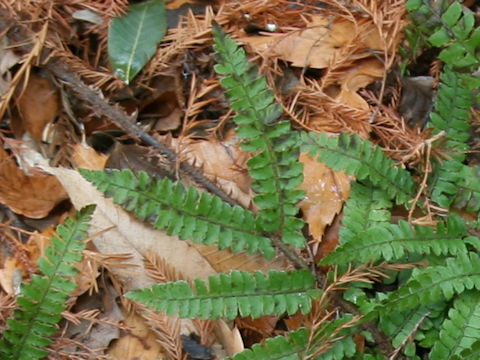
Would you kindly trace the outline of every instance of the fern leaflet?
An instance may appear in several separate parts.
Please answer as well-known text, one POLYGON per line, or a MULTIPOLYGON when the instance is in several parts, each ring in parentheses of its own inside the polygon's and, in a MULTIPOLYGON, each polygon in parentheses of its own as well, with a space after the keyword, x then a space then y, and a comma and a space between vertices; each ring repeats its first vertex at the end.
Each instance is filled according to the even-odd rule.
POLYGON ((290 121, 277 121, 282 112, 280 107, 275 101, 273 92, 267 85, 265 77, 258 77, 258 72, 256 66, 248 62, 244 49, 238 46, 218 25, 214 24, 212 30, 215 42, 214 48, 219 56, 219 63, 214 67, 217 73, 224 76, 220 81, 231 103, 231 108, 237 112, 234 121, 238 127, 237 135, 245 141, 242 145, 243 150, 256 154, 248 161, 249 173, 253 180, 252 187, 257 194, 253 201, 261 208, 259 213, 264 230, 273 233, 278 231, 283 242, 299 247, 305 247, 305 240, 300 230, 304 225, 304 221, 296 217, 298 210, 296 205, 304 196, 304 192, 295 188, 303 182, 303 164, 298 161, 299 154, 298 135, 291 131, 290 121))
POLYGON ((342 226, 339 231, 340 239, 340 243, 344 244, 349 242, 357 236, 364 233, 367 229, 375 225, 387 224, 391 217, 390 211, 388 209, 392 207, 392 203, 384 191, 365 186, 357 182, 351 184, 350 196, 345 205, 343 211, 342 226))
POLYGON ((196 279, 193 287, 184 281, 161 284, 156 284, 151 288, 132 291, 125 295, 129 298, 140 302, 156 311, 162 311, 169 315, 177 314, 181 317, 188 318, 216 319, 222 316, 232 320, 239 315, 243 317, 250 316, 257 318, 263 315, 271 314, 280 315, 285 313, 292 314, 300 310, 305 314, 311 310, 312 300, 321 296, 321 290, 315 288, 315 279, 309 271, 303 270, 295 271, 288 273, 271 270, 267 276, 258 270, 253 275, 244 271, 233 271, 229 274, 222 273, 217 276, 210 276, 208 282, 208 289, 204 281, 196 279))
POLYGON ((434 360, 442 360, 446 358, 450 359, 455 354, 459 354, 465 349, 470 348, 476 339, 480 338, 480 304, 478 301, 478 292, 474 291, 468 291, 463 293, 454 301, 453 306, 448 312, 449 318, 442 324, 442 328, 439 334, 439 339, 432 348, 429 359, 434 360))
POLYGON ((38 259, 38 266, 43 276, 33 275, 30 284, 22 284, 21 295, 17 300, 19 308, 14 311, 13 317, 7 320, 7 328, 3 333, 0 342, 0 352, 2 359, 21 360, 41 359, 49 353, 44 348, 52 343, 49 337, 57 331, 56 325, 63 317, 59 314, 66 309, 66 302, 71 292, 76 288, 77 284, 68 278, 75 275, 79 272, 74 265, 82 259, 82 251, 85 247, 84 241, 87 237, 88 223, 95 207, 87 206, 65 221, 63 225, 57 226, 57 235, 51 238, 51 244, 45 251, 45 256, 38 259))
POLYGON ((373 185, 377 186, 383 190, 392 198, 396 199, 397 204, 406 204, 414 195, 415 184, 412 177, 406 170, 394 166, 393 160, 386 156, 380 148, 374 145, 369 141, 361 138, 357 134, 351 135, 344 133, 337 137, 330 137, 326 134, 305 133, 301 133, 302 150, 308 152, 311 157, 317 156, 318 160, 325 163, 334 170, 342 170, 349 174, 355 175, 358 180, 368 179, 373 185))
POLYGON ((130 169, 107 171, 94 171, 79 169, 80 173, 108 197, 113 196, 114 202, 123 206, 126 210, 131 211, 140 219, 150 221, 156 229, 165 229, 169 235, 177 235, 183 240, 191 238, 195 242, 201 242, 205 244, 217 244, 220 249, 231 248, 235 253, 246 248, 249 253, 260 251, 265 257, 272 258, 275 253, 270 240, 262 235, 257 229, 259 228, 258 219, 249 211, 238 206, 232 207, 217 197, 204 192, 200 194, 195 188, 191 187, 186 190, 181 183, 174 183, 169 178, 159 179, 152 179, 144 172, 140 172, 137 177, 130 169))

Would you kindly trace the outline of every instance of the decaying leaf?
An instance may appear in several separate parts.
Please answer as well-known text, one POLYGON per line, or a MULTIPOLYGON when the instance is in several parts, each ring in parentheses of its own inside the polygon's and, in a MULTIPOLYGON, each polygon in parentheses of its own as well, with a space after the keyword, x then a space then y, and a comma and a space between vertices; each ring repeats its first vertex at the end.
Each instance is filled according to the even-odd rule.
POLYGON ((20 136, 23 131, 28 131, 36 141, 42 141, 43 132, 46 125, 53 122, 58 113, 60 104, 60 99, 58 91, 48 77, 49 73, 43 72, 35 73, 31 72, 28 83, 25 89, 22 90, 17 101, 17 106, 20 117, 20 124, 16 124, 14 130, 17 136, 20 136))
POLYGON ((68 198, 67 194, 57 179, 53 176, 46 175, 30 176, 25 175, 18 167, 15 161, 4 149, 0 149, 0 202, 8 206, 14 212, 30 218, 38 219, 47 216, 55 205, 68 198))
POLYGON ((217 139, 199 140, 183 139, 179 142, 176 138, 170 140, 172 147, 177 149, 183 159, 196 166, 202 168, 205 175, 217 184, 234 199, 247 208, 251 207, 254 194, 250 187, 251 179, 247 171, 246 161, 249 159, 250 155, 240 149, 240 144, 235 142, 235 137, 232 133, 229 138, 223 141, 215 140, 217 139))
MULTIPOLYGON (((293 31, 286 34, 272 34, 264 36, 254 36, 241 38, 243 41, 254 47, 256 51, 263 53, 267 53, 271 56, 276 56, 284 60, 291 62, 292 66, 299 67, 324 68, 328 67, 333 62, 344 52, 353 45, 357 48, 362 49, 366 49, 377 50, 381 48, 383 42, 379 36, 378 32, 373 23, 369 23, 364 27, 362 27, 362 33, 358 34, 359 28, 353 22, 342 19, 336 19, 333 21, 327 15, 321 14, 317 14, 312 17, 305 29, 293 31)), ((365 58, 372 55, 367 52, 356 54, 356 59, 365 58)))
POLYGON ((91 170, 96 170, 103 169, 108 158, 108 156, 97 152, 93 148, 88 145, 84 143, 80 143, 73 145, 73 153, 72 157, 74 166, 91 170))
POLYGON ((126 332, 109 348, 108 353, 114 360, 155 360, 163 358, 163 351, 154 334, 149 330, 144 321, 140 316, 133 312, 125 319, 125 323, 132 332, 126 332))
POLYGON ((304 153, 301 153, 300 158, 304 165, 304 180, 300 188, 306 191, 306 198, 299 203, 305 219, 309 226, 309 230, 314 240, 314 253, 316 253, 317 246, 321 240, 327 225, 331 224, 335 217, 341 210, 346 199, 348 198, 350 189, 350 177, 342 172, 336 172, 327 167, 326 165, 313 159, 304 153))
POLYGON ((190 278, 199 278, 206 279, 215 272, 208 262, 193 248, 186 241, 181 241, 176 237, 166 235, 163 231, 155 230, 150 226, 132 217, 120 207, 114 204, 111 199, 107 199, 76 171, 67 169, 45 167, 45 170, 57 177, 66 189, 73 204, 77 209, 92 203, 97 205, 91 224, 91 232, 94 233, 112 227, 116 228, 95 238, 93 242, 100 253, 107 254, 130 253, 132 258, 128 260, 129 267, 125 268, 115 267, 111 270, 120 281, 127 291, 150 286, 154 283, 144 268, 143 254, 147 251, 151 251, 168 260, 180 268, 184 274, 190 278))

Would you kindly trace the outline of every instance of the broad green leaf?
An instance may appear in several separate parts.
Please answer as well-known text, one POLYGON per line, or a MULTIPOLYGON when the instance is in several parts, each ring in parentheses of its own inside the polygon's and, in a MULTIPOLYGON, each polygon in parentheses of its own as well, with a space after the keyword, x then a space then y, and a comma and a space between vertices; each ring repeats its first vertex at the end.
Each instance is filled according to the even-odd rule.
POLYGON ((128 6, 128 13, 124 16, 113 19, 109 29, 108 40, 108 53, 111 66, 115 74, 127 84, 137 75, 154 54, 158 44, 165 35, 167 28, 166 10, 163 0, 153 0, 128 6))

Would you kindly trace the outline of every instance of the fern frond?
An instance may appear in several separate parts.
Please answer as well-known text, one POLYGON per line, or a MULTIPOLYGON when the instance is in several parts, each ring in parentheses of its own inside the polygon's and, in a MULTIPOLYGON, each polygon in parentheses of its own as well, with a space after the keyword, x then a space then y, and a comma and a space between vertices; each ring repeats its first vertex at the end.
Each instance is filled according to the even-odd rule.
POLYGON ((428 40, 433 46, 440 47, 445 47, 438 56, 439 59, 458 68, 467 68, 477 65, 479 61, 478 50, 480 47, 480 28, 475 28, 475 16, 473 12, 466 7, 462 5, 457 1, 454 1, 441 16, 442 23, 438 30, 431 34, 428 40))
POLYGON ((217 276, 210 276, 208 282, 208 289, 204 281, 196 279, 193 287, 184 281, 161 284, 157 284, 150 288, 127 292, 126 297, 140 302, 156 311, 162 311, 169 315, 178 314, 179 317, 188 318, 216 319, 222 317, 233 319, 239 315, 243 317, 250 316, 257 318, 263 315, 280 315, 285 313, 292 314, 300 310, 304 314, 310 312, 312 305, 312 300, 320 296, 321 290, 315 288, 315 279, 309 271, 301 270, 287 273, 271 270, 267 276, 258 270, 253 274, 243 271, 233 271, 229 274, 222 273, 217 276))
POLYGON ((251 349, 247 349, 226 360, 268 360, 272 359, 281 360, 301 360, 305 359, 305 354, 308 341, 308 331, 303 328, 298 330, 291 332, 286 336, 279 336, 267 339, 264 345, 257 344, 253 345, 251 349))
POLYGON ((325 321, 311 333, 312 330, 303 328, 289 333, 288 335, 267 339, 264 345, 257 344, 252 347, 228 359, 231 360, 301 360, 305 359, 326 360, 340 360, 345 358, 349 358, 357 352, 356 345, 351 336, 354 330, 350 326, 352 319, 351 314, 331 321, 325 321))
POLYGON ((480 250, 480 239, 472 236, 467 236, 467 227, 465 221, 458 215, 452 214, 445 223, 438 223, 436 230, 428 226, 418 226, 412 227, 408 222, 400 220, 398 224, 384 224, 372 226, 346 243, 338 247, 322 260, 321 264, 344 264, 349 262, 353 259, 361 263, 383 259, 387 261, 394 259, 400 259, 409 253, 443 255, 454 255, 467 252, 466 243, 470 244, 480 250))
POLYGON ((478 212, 480 209, 480 177, 479 179, 480 169, 478 166, 468 166, 454 160, 450 160, 443 163, 436 173, 433 185, 432 198, 436 203, 445 208, 453 206, 459 209, 464 209, 471 212, 478 212))
POLYGON ((478 300, 479 295, 478 291, 468 291, 463 293, 454 301, 453 306, 448 313, 449 317, 442 325, 439 335, 439 339, 433 347, 430 353, 429 359, 436 360, 450 359, 455 354, 459 355, 463 350, 471 347, 476 339, 480 339, 480 304, 478 300))
POLYGON ((451 357, 450 360, 478 360, 480 357, 480 340, 476 340, 472 345, 470 348, 467 348, 462 351, 461 351, 459 355, 456 354, 451 357))
POLYGON ((389 223, 391 216, 389 209, 393 206, 388 196, 384 191, 370 187, 365 186, 357 182, 351 183, 350 196, 345 205, 343 211, 342 226, 339 231, 340 238, 339 239, 341 244, 347 243, 357 236, 361 235, 370 227, 384 223, 389 223))
POLYGON ((343 133, 339 136, 331 137, 326 134, 306 133, 301 133, 302 150, 309 153, 311 157, 317 157, 319 161, 324 162, 331 168, 335 170, 342 170, 349 174, 355 175, 358 180, 368 179, 374 185, 385 191, 392 199, 395 198, 397 204, 405 204, 414 197, 415 183, 408 171, 399 167, 395 167, 393 160, 386 156, 381 149, 377 146, 355 134, 351 135, 343 133))
POLYGON ((91 205, 82 209, 66 220, 63 225, 57 226, 57 235, 51 238, 51 244, 45 251, 45 256, 38 259, 38 266, 43 276, 33 275, 30 283, 22 284, 21 295, 17 300, 20 309, 15 310, 12 318, 7 320, 7 328, 3 333, 0 342, 0 353, 2 359, 21 360, 41 359, 49 353, 44 348, 53 343, 49 337, 57 331, 56 324, 62 319, 61 312, 65 310, 69 294, 76 288, 77 284, 68 278, 75 275, 79 272, 74 265, 82 259, 82 250, 86 248, 84 241, 88 235, 87 231, 89 227, 88 223, 95 207, 91 205))
POLYGON ((424 306, 420 306, 409 311, 402 312, 396 311, 386 314, 380 318, 379 325, 382 330, 391 338, 393 347, 396 348, 402 345, 406 339, 412 336, 412 332, 418 327, 419 322, 423 321, 430 312, 428 308, 424 306))
POLYGON ((383 308, 379 309, 382 314, 393 309, 400 311, 414 308, 421 304, 427 305, 427 304, 451 299, 456 294, 460 294, 467 290, 476 289, 480 289, 480 259, 479 255, 473 252, 459 254, 454 258, 446 258, 445 265, 429 266, 421 270, 415 268, 409 281, 395 292, 389 294, 383 305, 383 308))
POLYGON ((467 143, 471 133, 469 120, 470 116, 470 110, 474 103, 473 90, 480 85, 478 79, 476 81, 471 75, 465 74, 461 74, 454 71, 446 65, 440 77, 441 83, 435 101, 435 112, 431 113, 429 126, 434 128, 434 133, 441 131, 445 131, 447 138, 446 146, 448 150, 447 154, 454 160, 461 162, 465 159, 465 153, 469 147, 467 143))
POLYGON ((474 13, 458 1, 453 1, 445 8, 444 6, 445 2, 435 2, 435 6, 427 1, 409 0, 406 5, 411 14, 413 25, 409 27, 409 32, 407 37, 412 47, 418 47, 420 43, 423 45, 426 38, 431 45, 437 47, 444 48, 438 56, 440 60, 457 68, 474 68, 479 62, 478 49, 480 46, 480 32, 479 28, 475 26, 475 17, 474 13))
POLYGON ((268 87, 265 77, 259 77, 256 66, 248 62, 244 49, 238 46, 236 42, 221 29, 218 25, 214 24, 212 30, 215 42, 214 48, 219 56, 219 63, 214 67, 217 73, 224 76, 220 81, 231 103, 231 108, 237 112, 233 120, 238 127, 237 132, 238 136, 244 140, 242 146, 243 150, 256 154, 247 162, 249 173, 253 180, 252 187, 257 194, 253 201, 260 207, 259 215, 263 222, 262 226, 264 230, 272 233, 278 232, 283 242, 298 247, 305 247, 305 238, 299 230, 304 226, 304 222, 296 217, 298 210, 296 205, 304 196, 304 191, 296 189, 303 182, 303 165, 298 159, 299 155, 298 134, 292 131, 290 121, 277 121, 282 112, 281 107, 275 101, 273 91, 268 87))
POLYGON ((216 196, 203 192, 199 194, 195 188, 191 187, 187 189, 180 183, 174 183, 169 178, 159 179, 153 179, 144 172, 140 172, 137 177, 130 169, 106 171, 94 171, 79 169, 80 173, 108 197, 113 197, 114 202, 121 205, 140 219, 150 221, 156 229, 165 229, 169 235, 178 235, 181 240, 189 239, 206 244, 217 244, 220 249, 229 248, 236 252, 246 249, 250 253, 260 251, 266 258, 272 258, 275 253, 270 240, 262 235, 259 230, 258 219, 249 211, 238 206, 232 207, 216 196))

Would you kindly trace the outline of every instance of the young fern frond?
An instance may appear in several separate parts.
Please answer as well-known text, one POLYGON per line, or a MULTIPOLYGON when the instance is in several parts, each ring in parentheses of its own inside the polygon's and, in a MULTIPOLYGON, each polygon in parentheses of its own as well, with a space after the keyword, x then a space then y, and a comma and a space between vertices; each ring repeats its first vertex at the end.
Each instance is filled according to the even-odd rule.
POLYGON ((220 80, 231 103, 231 108, 237 112, 233 120, 237 126, 237 135, 243 139, 242 148, 246 151, 256 154, 247 162, 249 173, 253 180, 252 187, 257 194, 253 201, 260 207, 259 215, 262 221, 262 227, 265 231, 273 233, 277 232, 284 243, 299 247, 305 247, 305 240, 300 230, 304 225, 304 221, 296 217, 299 208, 295 205, 304 197, 304 191, 296 189, 303 181, 303 165, 298 159, 299 155, 298 136, 291 128, 289 121, 278 121, 282 111, 280 106, 276 103, 272 90, 268 87, 265 77, 259 77, 256 66, 248 62, 244 49, 238 46, 236 42, 221 29, 218 25, 214 24, 212 30, 215 42, 214 48, 218 54, 219 60, 215 68, 216 72, 224 77, 220 80))
POLYGON ((13 317, 7 320, 7 328, 3 333, 0 342, 0 358, 7 360, 24 360, 41 359, 49 353, 45 348, 53 342, 49 337, 57 331, 56 324, 62 319, 61 312, 65 310, 69 294, 76 288, 77 284, 69 279, 79 271, 74 267, 82 258, 82 252, 85 248, 85 240, 88 235, 89 222, 95 206, 87 206, 65 221, 63 225, 57 226, 57 234, 51 240, 51 244, 45 251, 45 256, 38 259, 39 270, 43 275, 33 275, 31 282, 22 285, 21 294, 17 299, 19 308, 14 311, 13 317))
POLYGON ((269 239, 262 235, 259 229, 259 222, 252 212, 237 206, 232 207, 216 196, 204 192, 200 193, 193 187, 187 189, 180 183, 176 183, 167 178, 161 179, 153 179, 143 171, 136 175, 130 169, 105 171, 94 171, 79 169, 80 173, 108 197, 113 197, 113 201, 134 214, 138 218, 151 222, 156 229, 165 229, 169 235, 178 235, 181 240, 191 239, 195 242, 200 242, 207 245, 216 244, 221 249, 228 248, 236 252, 246 249, 250 254, 259 251, 267 258, 272 258, 275 252, 269 239))
POLYGON ((377 189, 363 185, 355 181, 351 186, 349 199, 346 202, 343 211, 342 226, 339 231, 339 240, 340 244, 345 244, 349 242, 353 239, 361 235, 369 228, 375 225, 388 224, 392 215, 389 210, 393 205, 388 195, 383 190, 377 189))
POLYGON ((384 224, 372 226, 346 243, 338 247, 320 262, 324 264, 345 264, 352 260, 362 263, 383 259, 387 261, 402 259, 405 255, 414 253, 426 255, 433 254, 438 256, 443 255, 454 255, 467 252, 466 244, 470 244, 480 250, 480 239, 472 236, 467 236, 467 228, 464 220, 457 215, 451 214, 446 223, 438 223, 436 229, 428 226, 417 226, 413 227, 407 222, 402 220, 397 224, 384 224))
POLYGON ((195 279, 193 288, 186 281, 180 281, 153 285, 152 288, 137 290, 129 292, 125 296, 133 300, 139 301, 155 311, 162 311, 169 315, 178 314, 179 317, 188 318, 216 319, 222 317, 233 319, 238 316, 257 318, 264 315, 272 315, 293 314, 300 310, 305 314, 311 311, 312 301, 321 295, 321 290, 315 288, 315 280, 312 274, 306 270, 300 270, 287 273, 272 270, 266 275, 258 270, 252 274, 244 271, 233 271, 229 274, 222 273, 217 276, 209 276, 208 288, 203 280, 195 279))
POLYGON ((423 269, 414 269, 411 277, 407 283, 388 296, 381 307, 377 309, 381 313, 385 313, 389 311, 400 311, 417 307, 420 304, 428 304, 451 299, 456 294, 460 294, 467 290, 475 289, 480 290, 480 259, 479 255, 473 252, 459 254, 454 258, 447 258, 444 265, 429 266, 423 269))
POLYGON ((449 359, 454 355, 460 355, 463 350, 471 348, 476 339, 480 339, 480 304, 478 300, 478 292, 474 291, 467 291, 458 296, 455 300, 452 307, 448 313, 449 318, 443 323, 439 335, 439 339, 435 344, 432 349, 429 356, 429 360, 438 360, 449 359))
POLYGON ((324 162, 331 168, 335 170, 342 170, 349 174, 355 175, 358 180, 368 179, 373 185, 378 187, 387 193, 391 199, 395 199, 397 204, 405 204, 415 196, 415 183, 411 175, 406 170, 399 167, 395 167, 393 160, 386 156, 382 150, 377 146, 355 134, 351 135, 343 133, 339 136, 331 137, 326 134, 306 133, 301 133, 302 150, 309 153, 310 157, 317 157, 319 161, 324 162))

